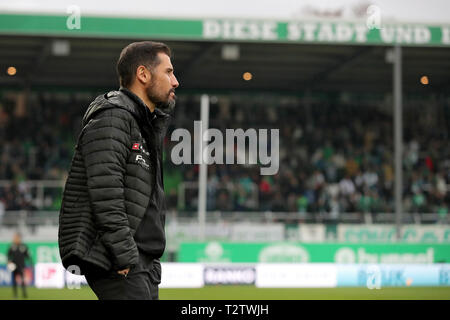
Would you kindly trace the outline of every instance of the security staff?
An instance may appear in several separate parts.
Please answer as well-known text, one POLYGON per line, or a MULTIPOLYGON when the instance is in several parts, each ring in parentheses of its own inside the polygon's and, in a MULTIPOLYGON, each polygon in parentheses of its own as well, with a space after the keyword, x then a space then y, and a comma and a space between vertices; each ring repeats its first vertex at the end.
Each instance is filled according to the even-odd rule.
POLYGON ((24 274, 24 270, 26 266, 27 259, 30 264, 32 263, 28 248, 25 244, 21 242, 21 235, 18 233, 16 233, 13 238, 13 242, 8 251, 8 268, 12 273, 12 277, 13 293, 15 300, 18 297, 17 292, 17 279, 20 278, 22 288, 22 292, 23 298, 27 299, 26 284, 24 274))

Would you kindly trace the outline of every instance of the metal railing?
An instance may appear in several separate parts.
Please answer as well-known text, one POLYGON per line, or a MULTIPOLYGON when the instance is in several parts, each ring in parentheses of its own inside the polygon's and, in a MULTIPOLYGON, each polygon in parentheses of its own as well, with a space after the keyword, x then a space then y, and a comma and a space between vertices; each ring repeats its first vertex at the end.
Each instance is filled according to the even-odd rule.
POLYGON ((28 180, 20 182, 17 182, 9 180, 0 180, 0 188, 9 188, 15 184, 20 190, 25 190, 28 194, 32 195, 31 203, 37 208, 42 210, 45 206, 45 191, 51 189, 61 189, 58 193, 62 193, 62 189, 64 188, 65 181, 61 180, 28 180))
MULTIPOLYGON (((340 213, 337 218, 329 213, 308 213, 292 212, 250 211, 233 211, 229 212, 223 211, 207 211, 206 216, 206 222, 271 222, 298 223, 350 224, 395 224, 395 213, 388 213, 340 213)), ((33 211, 22 210, 18 211, 5 211, 2 216, 0 212, 0 225, 7 227, 23 227, 50 226, 57 226, 59 222, 59 211, 33 211)), ((450 215, 444 217, 433 213, 403 213, 403 224, 450 224, 450 215)), ((173 220, 181 222, 188 222, 197 221, 197 212, 189 211, 175 211, 173 210, 166 213, 168 221, 173 220)))
MULTIPOLYGON (((295 223, 353 223, 376 224, 392 224, 396 222, 394 213, 363 213, 359 212, 347 213, 339 213, 335 218, 333 214, 327 212, 313 213, 292 212, 252 211, 216 211, 207 211, 206 217, 207 221, 253 221, 257 222, 284 221, 295 223)), ((0 188, 8 188, 15 184, 21 189, 31 193, 33 198, 32 202, 38 210, 0 211, 0 224, 7 226, 27 225, 27 226, 50 225, 58 225, 59 212, 55 210, 45 210, 46 189, 61 189, 56 192, 60 195, 64 187, 64 181, 60 180, 29 180, 17 183, 9 180, 0 180, 0 188)), ((187 201, 186 196, 186 190, 194 190, 198 188, 198 182, 183 182, 179 184, 177 195, 177 205, 180 210, 173 210, 167 213, 168 218, 187 220, 193 220, 197 219, 197 211, 189 211, 185 210, 187 201)), ((443 217, 436 213, 402 213, 402 223, 415 224, 450 223, 450 214, 443 217)), ((257 186, 255 185, 250 195, 251 201, 257 209, 259 203, 257 186)), ((234 194, 235 188, 231 185, 220 187, 220 189, 228 190, 230 194, 234 194)))

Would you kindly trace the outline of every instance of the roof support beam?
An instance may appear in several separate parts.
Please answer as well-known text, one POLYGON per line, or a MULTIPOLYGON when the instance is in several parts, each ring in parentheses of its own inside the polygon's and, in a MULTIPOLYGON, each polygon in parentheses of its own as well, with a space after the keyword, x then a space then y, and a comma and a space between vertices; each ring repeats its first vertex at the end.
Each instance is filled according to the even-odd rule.
POLYGON ((51 50, 52 39, 49 39, 44 42, 42 46, 40 51, 35 59, 30 66, 29 71, 25 74, 24 79, 27 87, 29 84, 30 86, 33 81, 39 74, 40 69, 44 64, 46 60, 50 54, 51 50))
POLYGON ((203 60, 215 50, 221 44, 217 43, 208 43, 204 45, 203 45, 185 65, 185 67, 177 72, 177 77, 179 78, 180 82, 188 78, 194 69, 200 65, 203 60))
POLYGON ((342 69, 347 66, 353 62, 357 59, 360 58, 373 50, 373 47, 365 46, 366 47, 359 48, 351 55, 340 60, 335 63, 324 70, 318 73, 306 82, 305 85, 311 87, 309 88, 315 87, 324 81, 332 74, 342 69))

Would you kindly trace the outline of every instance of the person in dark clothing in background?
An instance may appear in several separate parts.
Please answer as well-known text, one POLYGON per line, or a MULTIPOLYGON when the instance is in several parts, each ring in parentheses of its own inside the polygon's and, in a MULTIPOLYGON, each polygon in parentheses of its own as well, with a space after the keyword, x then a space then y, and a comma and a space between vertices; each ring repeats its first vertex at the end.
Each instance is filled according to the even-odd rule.
POLYGON ((117 70, 121 89, 98 96, 89 106, 83 118, 81 130, 64 191, 60 213, 58 242, 63 267, 77 266, 99 299, 126 299, 153 300, 158 299, 158 286, 161 280, 160 258, 164 252, 166 243, 164 227, 166 207, 164 195, 162 156, 163 142, 175 104, 175 90, 179 85, 170 59, 171 51, 167 45, 158 42, 145 41, 132 43, 123 49, 117 63, 117 70))
POLYGON ((24 270, 26 266, 26 260, 30 264, 32 263, 28 248, 25 244, 21 242, 21 235, 18 233, 16 233, 13 238, 13 242, 8 251, 8 268, 12 273, 12 280, 14 300, 18 298, 17 289, 17 278, 20 278, 21 285, 23 298, 27 299, 26 284, 24 274, 24 270))

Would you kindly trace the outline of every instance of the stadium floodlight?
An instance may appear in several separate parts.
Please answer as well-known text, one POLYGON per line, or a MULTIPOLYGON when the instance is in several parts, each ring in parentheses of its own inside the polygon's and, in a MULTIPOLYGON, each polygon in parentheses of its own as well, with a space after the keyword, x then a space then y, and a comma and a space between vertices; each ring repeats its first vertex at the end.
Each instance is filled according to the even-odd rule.
POLYGON ((427 85, 429 84, 429 80, 428 76, 425 75, 421 77, 420 81, 422 85, 427 85))
POLYGON ((56 56, 68 56, 70 53, 70 42, 67 40, 54 40, 53 39, 51 48, 52 50, 52 54, 56 56))
POLYGON ((7 73, 9 76, 13 76, 17 73, 17 69, 13 66, 11 66, 7 68, 7 73))
POLYGON ((235 44, 226 44, 222 46, 222 59, 227 60, 238 60, 240 56, 240 50, 239 45, 235 44))
POLYGON ((253 77, 251 73, 249 72, 245 72, 243 75, 243 79, 246 81, 250 81, 252 78, 253 77))

